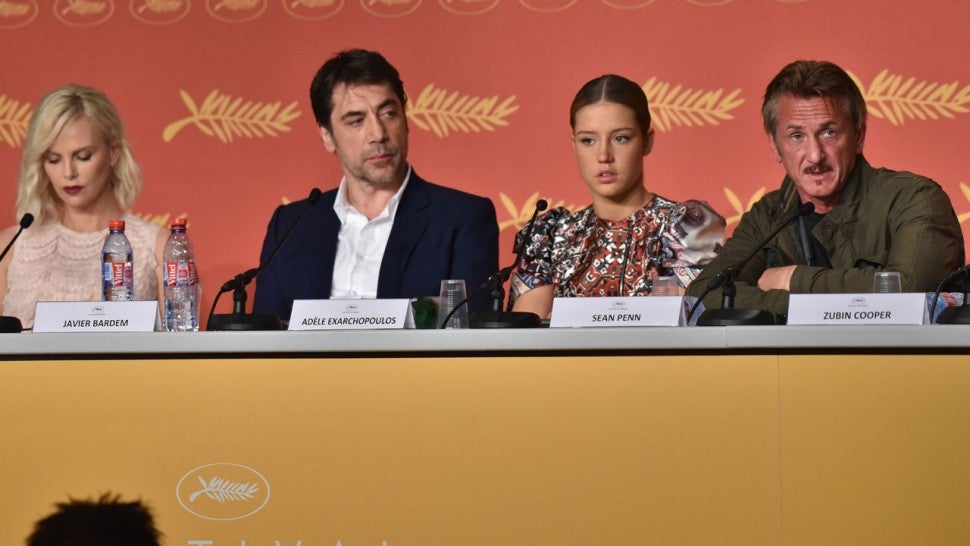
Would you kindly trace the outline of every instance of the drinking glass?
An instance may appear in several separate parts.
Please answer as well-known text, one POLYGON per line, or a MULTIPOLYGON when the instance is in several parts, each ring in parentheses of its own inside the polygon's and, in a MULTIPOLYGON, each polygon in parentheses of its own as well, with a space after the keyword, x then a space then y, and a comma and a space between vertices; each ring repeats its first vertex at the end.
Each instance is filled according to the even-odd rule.
POLYGON ((674 276, 656 276, 653 280, 651 295, 654 296, 680 296, 679 284, 677 278, 674 276))
POLYGON ((874 274, 873 287, 873 293, 897 293, 901 292, 901 281, 899 272, 889 271, 878 271, 874 274))
POLYGON ((466 289, 464 280, 460 279, 449 279, 441 281, 440 288, 438 320, 439 329, 444 318, 458 305, 462 305, 450 318, 444 328, 448 329, 469 328, 469 317, 467 304, 463 303, 466 297, 466 289))

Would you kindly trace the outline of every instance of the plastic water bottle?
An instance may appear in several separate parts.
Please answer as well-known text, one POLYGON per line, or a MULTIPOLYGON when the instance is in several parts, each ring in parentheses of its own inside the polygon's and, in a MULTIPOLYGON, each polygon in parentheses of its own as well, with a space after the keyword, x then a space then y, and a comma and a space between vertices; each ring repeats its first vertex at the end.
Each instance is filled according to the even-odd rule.
POLYGON ((164 322, 166 331, 198 331, 197 296, 197 278, 194 249, 186 233, 186 219, 177 217, 171 224, 171 233, 165 245, 163 254, 164 268, 164 322))
POLYGON ((108 222, 109 233, 102 251, 102 274, 103 286, 102 301, 132 301, 134 296, 133 279, 133 251, 129 241, 125 235, 125 222, 121 220, 112 220, 108 222))

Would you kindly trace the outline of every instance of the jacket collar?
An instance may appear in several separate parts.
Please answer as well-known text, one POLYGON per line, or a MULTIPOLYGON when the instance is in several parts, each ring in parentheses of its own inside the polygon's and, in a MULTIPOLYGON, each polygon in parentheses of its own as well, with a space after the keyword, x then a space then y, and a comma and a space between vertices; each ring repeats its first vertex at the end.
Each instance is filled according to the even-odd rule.
POLYGON ((408 185, 402 195, 381 264, 378 285, 378 298, 397 297, 401 279, 409 263, 411 255, 427 228, 429 217, 425 210, 431 203, 429 184, 412 171, 408 185))

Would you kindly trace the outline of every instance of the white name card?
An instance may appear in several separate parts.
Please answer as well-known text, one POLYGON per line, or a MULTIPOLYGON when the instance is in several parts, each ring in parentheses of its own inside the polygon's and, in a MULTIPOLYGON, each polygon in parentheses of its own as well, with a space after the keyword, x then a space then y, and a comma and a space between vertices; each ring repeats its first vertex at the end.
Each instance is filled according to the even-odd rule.
POLYGON ((294 300, 288 330, 336 330, 353 329, 357 330, 376 329, 404 329, 409 303, 409 299, 327 299, 325 300, 294 300))
POLYGON ((150 332, 160 329, 157 301, 106 301, 104 302, 37 302, 35 310, 34 332, 150 332))
POLYGON ((634 326, 680 326, 684 317, 682 298, 678 296, 653 296, 649 297, 592 297, 554 298, 550 327, 611 327, 634 326))
POLYGON ((926 312, 926 295, 922 293, 856 293, 852 294, 790 294, 787 324, 792 325, 868 324, 924 324, 926 312))

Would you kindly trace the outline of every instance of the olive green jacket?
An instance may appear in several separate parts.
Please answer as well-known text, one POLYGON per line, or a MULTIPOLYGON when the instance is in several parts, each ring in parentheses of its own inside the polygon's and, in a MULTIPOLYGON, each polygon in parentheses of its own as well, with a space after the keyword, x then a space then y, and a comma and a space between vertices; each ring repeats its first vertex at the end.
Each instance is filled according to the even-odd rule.
MULTIPOLYGON (((903 292, 933 292, 946 274, 964 264, 964 241, 960 226, 947 195, 933 180, 911 173, 872 168, 861 154, 842 191, 839 202, 811 231, 827 252, 832 268, 809 266, 802 249, 797 222, 781 231, 738 275, 735 308, 761 309, 781 314, 787 314, 789 292, 782 290, 761 291, 756 285, 763 271, 772 267, 796 265, 790 284, 792 293, 850 293, 871 292, 874 272, 879 270, 900 271, 903 292)), ((793 181, 786 176, 780 189, 766 194, 745 214, 721 253, 701 273, 687 290, 687 295, 699 297, 714 276, 730 266, 737 266, 780 222, 794 214, 800 203, 793 181)), ((721 290, 715 289, 703 302, 707 309, 721 306, 721 290)))

